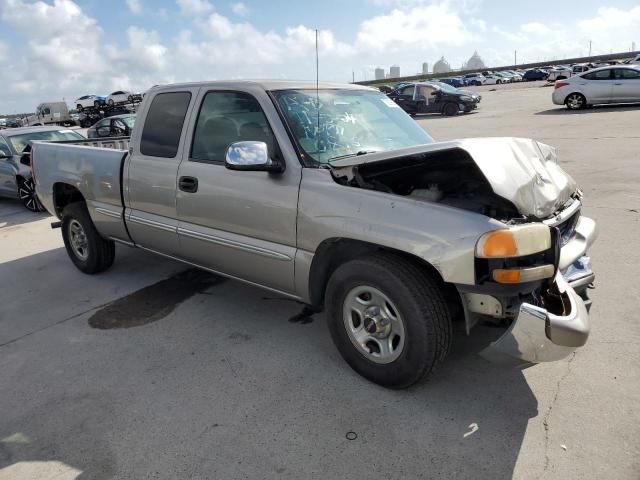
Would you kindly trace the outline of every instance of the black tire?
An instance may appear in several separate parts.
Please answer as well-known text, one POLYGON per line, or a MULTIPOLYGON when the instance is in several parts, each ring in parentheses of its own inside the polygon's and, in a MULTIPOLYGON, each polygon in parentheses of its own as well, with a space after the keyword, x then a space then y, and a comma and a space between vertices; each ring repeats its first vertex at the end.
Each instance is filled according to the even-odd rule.
POLYGON ((114 101, 113 99, 109 99, 108 102, 109 106, 113 106, 114 105, 114 101))
POLYGON ((98 109, 100 106, 100 102, 98 101, 94 101, 94 108, 98 109))
POLYGON ((128 95, 128 102, 130 103, 134 103, 134 97, 130 95, 129 97, 128 95))
POLYGON ((442 111, 443 115, 448 116, 454 116, 458 114, 459 110, 458 105, 450 102, 450 103, 445 104, 442 111))
POLYGON ((83 106, 80 104, 78 104, 76 108, 76 109, 78 112, 82 112, 83 110, 83 106))
POLYGON ((21 178, 17 178, 18 190, 18 197, 22 204, 29 210, 33 212, 40 212, 44 210, 42 205, 36 195, 33 180, 32 178, 27 179, 21 178))
POLYGON ((333 274, 328 283, 325 299, 328 326, 333 340, 341 355, 354 371, 373 382, 389 388, 405 388, 414 384, 433 371, 449 352, 452 340, 451 315, 440 289, 435 281, 410 261, 395 255, 378 254, 371 256, 358 258, 341 265, 333 274), (363 285, 371 286, 391 299, 403 322, 405 338, 399 356, 389 363, 378 363, 370 359, 351 341, 343 315, 344 303, 350 292, 363 285))
POLYGON ((70 258, 76 267, 84 273, 89 274, 99 273, 107 269, 113 264, 115 256, 115 245, 113 241, 104 239, 96 230, 84 202, 79 202, 71 204, 64 208, 62 216, 62 234, 65 247, 70 258), (78 247, 77 237, 72 231, 72 227, 76 227, 78 224, 81 228, 84 237, 80 243, 83 245, 82 249, 78 247), (79 253, 84 251, 84 255, 79 253))
POLYGON ((570 110, 578 110, 586 108, 587 104, 587 100, 582 94, 574 92, 570 94, 566 97, 565 102, 566 107, 570 110))
POLYGON ((501 80, 497 80, 496 83, 497 84, 499 85, 503 82, 501 80))

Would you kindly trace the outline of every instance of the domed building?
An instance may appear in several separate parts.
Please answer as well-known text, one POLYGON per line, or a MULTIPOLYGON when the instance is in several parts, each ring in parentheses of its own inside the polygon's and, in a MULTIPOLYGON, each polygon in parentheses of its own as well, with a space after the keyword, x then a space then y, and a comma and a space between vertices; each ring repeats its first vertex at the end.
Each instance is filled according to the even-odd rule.
POLYGON ((433 74, 447 73, 451 71, 451 69, 450 64, 443 58, 445 57, 441 57, 441 59, 436 62, 435 63, 433 67, 433 74))
POLYGON ((487 68, 486 67, 483 61, 476 51, 474 53, 467 62, 465 68, 469 70, 484 70, 487 68))

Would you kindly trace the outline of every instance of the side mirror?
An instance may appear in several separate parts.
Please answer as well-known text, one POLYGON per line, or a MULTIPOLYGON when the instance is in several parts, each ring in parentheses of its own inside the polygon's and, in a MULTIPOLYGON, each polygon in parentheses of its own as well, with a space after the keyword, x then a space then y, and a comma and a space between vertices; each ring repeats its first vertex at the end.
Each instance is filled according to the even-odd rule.
POLYGON ((109 137, 111 134, 111 128, 108 126, 101 126, 96 129, 96 134, 97 132, 98 137, 109 137))
POLYGON ((231 144, 228 148, 225 157, 225 167, 231 170, 254 171, 281 172, 284 170, 283 165, 273 161, 269 157, 268 148, 266 142, 252 141, 242 141, 231 144))

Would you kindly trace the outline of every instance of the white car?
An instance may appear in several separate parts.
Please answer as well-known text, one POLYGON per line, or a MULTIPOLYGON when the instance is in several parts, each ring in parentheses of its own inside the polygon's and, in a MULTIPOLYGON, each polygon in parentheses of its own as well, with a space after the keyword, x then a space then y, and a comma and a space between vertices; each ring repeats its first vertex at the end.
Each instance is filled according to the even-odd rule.
POLYGON ((485 79, 484 85, 493 85, 497 84, 508 83, 508 80, 504 77, 493 74, 487 74, 489 75, 484 75, 485 79))
POLYGON ((469 85, 479 86, 484 84, 485 82, 485 78, 482 74, 478 73, 474 73, 472 74, 468 74, 463 77, 467 81, 469 85))
POLYGON ((557 105, 566 105, 568 109, 577 110, 595 104, 620 103, 627 103, 640 102, 640 65, 615 65, 596 69, 555 82, 552 98, 553 103, 557 105))
POLYGON ((111 106, 122 103, 133 103, 141 100, 142 96, 140 94, 129 91, 122 91, 115 91, 108 95, 107 99, 107 103, 111 106))
POLYGON ((99 107, 105 104, 106 99, 104 96, 92 95, 85 95, 80 97, 74 101, 74 105, 79 112, 86 108, 99 107))
POLYGON ((547 78, 547 82, 552 82, 558 80, 566 79, 572 76, 573 72, 571 68, 563 67, 556 67, 549 71, 549 75, 547 78))
POLYGON ((636 55, 629 63, 629 64, 633 64, 640 65, 640 54, 638 55, 636 55))

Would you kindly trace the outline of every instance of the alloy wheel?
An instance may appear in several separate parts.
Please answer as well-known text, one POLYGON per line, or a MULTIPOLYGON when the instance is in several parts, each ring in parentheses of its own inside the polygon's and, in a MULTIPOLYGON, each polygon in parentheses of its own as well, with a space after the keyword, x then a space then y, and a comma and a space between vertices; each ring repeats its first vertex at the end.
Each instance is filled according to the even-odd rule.
POLYGON ((40 204, 35 193, 35 187, 34 189, 33 179, 29 178, 20 182, 18 188, 18 195, 20 200, 25 206, 29 210, 35 212, 41 211, 40 204))
POLYGON ((69 228, 69 238, 72 250, 77 257, 82 260, 87 260, 89 253, 87 236, 81 223, 74 219, 69 222, 68 230, 69 228))

